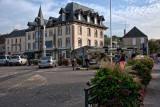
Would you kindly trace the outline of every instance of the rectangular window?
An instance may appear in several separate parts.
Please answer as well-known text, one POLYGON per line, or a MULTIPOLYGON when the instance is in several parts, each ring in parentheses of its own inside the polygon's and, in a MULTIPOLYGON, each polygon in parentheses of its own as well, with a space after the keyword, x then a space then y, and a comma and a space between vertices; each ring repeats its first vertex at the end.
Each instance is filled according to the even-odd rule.
POLYGON ((59 59, 62 59, 62 51, 59 51, 59 59))
POLYGON ((91 35, 91 31, 90 28, 87 28, 87 35, 90 36, 91 35))
POLYGON ((60 48, 61 46, 62 48, 62 40, 60 38, 58 42, 60 48))
POLYGON ((78 15, 78 20, 81 20, 81 14, 78 15))
POLYGON ((38 41, 34 44, 36 44, 35 49, 38 49, 38 45, 39 45, 38 41))
POLYGON ((13 45, 11 48, 11 51, 13 51, 13 45))
POLYGON ((103 41, 100 41, 100 46, 103 46, 103 41))
POLYGON ((100 25, 102 25, 102 21, 100 21, 100 25))
POLYGON ((62 30, 60 26, 58 29, 58 33, 60 37, 62 34, 61 33, 62 31, 60 30, 62 30))
POLYGON ((78 34, 82 35, 80 34, 82 34, 82 27, 80 26, 78 26, 78 34))
POLYGON ((100 35, 100 37, 103 38, 103 32, 101 30, 100 35))
POLYGON ((141 43, 144 43, 144 38, 141 38, 141 43))
POLYGON ((49 32, 50 37, 53 36, 53 31, 51 29, 49 32))
POLYGON ((15 46, 15 51, 17 51, 17 46, 15 46))
POLYGON ((70 51, 67 50, 66 53, 66 57, 69 58, 70 58, 70 51))
POLYGON ((78 46, 82 46, 82 39, 79 38, 78 41, 78 46))
POLYGON ((33 39, 35 39, 35 32, 33 32, 33 39))
POLYGON ((13 43, 13 38, 12 40, 12 45, 13 43))
POLYGON ((21 52, 21 44, 19 47, 19 48, 21 52))
POLYGON ((33 44, 33 49, 36 49, 36 45, 34 41, 33 44))
POLYGON ((46 48, 52 48, 52 41, 47 41, 45 42, 46 48))
POLYGON ((136 45, 136 38, 133 38, 132 40, 132 44, 135 45, 136 45))
POLYGON ((88 14, 87 18, 87 22, 90 23, 90 16, 88 14))
POLYGON ((95 41, 95 46, 97 47, 98 46, 97 41, 96 39, 95 41))
POLYGON ((68 37, 66 40, 67 44, 66 42, 68 48, 70 45, 70 39, 68 37))
POLYGON ((8 48, 8 53, 9 51, 9 46, 8 48))
POLYGON ((97 31, 96 29, 94 35, 95 33, 95 37, 97 37, 97 31))
POLYGON ((88 39, 87 44, 89 46, 91 46, 91 40, 88 39))
POLYGON ((36 36, 36 39, 38 39, 38 31, 36 31, 36 35, 35 33, 36 36))
POLYGON ((28 50, 32 49, 31 48, 31 43, 28 43, 28 50))
POLYGON ((21 37, 19 41, 20 41, 21 44, 21 37))
POLYGON ((94 21, 94 23, 97 24, 97 18, 95 16, 94 21))
POLYGON ((31 38, 31 34, 29 32, 28 36, 28 40, 32 39, 31 38))
POLYGON ((16 45, 17 43, 17 38, 15 41, 16 45))
POLYGON ((47 37, 47 31, 45 31, 45 37, 47 37))
POLYGON ((62 13, 62 21, 65 21, 65 13, 62 13))
POLYGON ((69 34, 70 34, 70 26, 68 25, 66 29, 67 29, 66 33, 69 34))

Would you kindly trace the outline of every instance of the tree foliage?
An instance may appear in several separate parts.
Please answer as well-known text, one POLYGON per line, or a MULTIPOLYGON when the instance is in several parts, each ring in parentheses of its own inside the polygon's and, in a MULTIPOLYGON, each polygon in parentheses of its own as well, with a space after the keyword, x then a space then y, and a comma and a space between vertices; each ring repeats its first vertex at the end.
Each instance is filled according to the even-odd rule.
POLYGON ((155 53, 158 51, 160 51, 160 46, 159 42, 156 41, 152 39, 148 41, 150 42, 148 43, 150 54, 155 53))

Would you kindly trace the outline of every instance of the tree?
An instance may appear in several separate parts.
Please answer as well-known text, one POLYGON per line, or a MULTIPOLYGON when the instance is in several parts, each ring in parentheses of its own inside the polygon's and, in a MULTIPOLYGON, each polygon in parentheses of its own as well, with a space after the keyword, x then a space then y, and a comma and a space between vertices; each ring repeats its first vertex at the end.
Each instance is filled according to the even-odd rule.
POLYGON ((104 46, 106 46, 110 45, 110 37, 106 35, 104 35, 104 46))
POLYGON ((148 43, 150 54, 155 53, 158 51, 160 51, 160 44, 154 40, 152 38, 151 41, 150 39, 148 43))

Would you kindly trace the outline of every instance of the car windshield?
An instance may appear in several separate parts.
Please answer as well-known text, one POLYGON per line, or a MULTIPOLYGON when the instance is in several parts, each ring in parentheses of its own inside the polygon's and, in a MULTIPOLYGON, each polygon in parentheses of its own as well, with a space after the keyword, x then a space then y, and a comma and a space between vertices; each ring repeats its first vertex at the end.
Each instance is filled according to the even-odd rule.
POLYGON ((41 57, 40 60, 50 60, 52 58, 48 56, 46 57, 41 57))
POLYGON ((12 56, 11 59, 15 59, 20 57, 19 56, 12 56))
POLYGON ((5 56, 0 56, 0 59, 5 59, 5 56))

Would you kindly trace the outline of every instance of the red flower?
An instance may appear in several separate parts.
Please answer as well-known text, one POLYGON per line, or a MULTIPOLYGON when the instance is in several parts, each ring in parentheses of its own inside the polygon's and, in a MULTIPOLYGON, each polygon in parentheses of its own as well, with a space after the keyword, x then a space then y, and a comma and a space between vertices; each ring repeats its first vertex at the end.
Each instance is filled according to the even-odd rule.
POLYGON ((119 82, 122 82, 122 80, 119 80, 119 82))
POLYGON ((112 73, 109 77, 110 78, 114 77, 113 76, 112 73))
POLYGON ((143 98, 141 97, 137 98, 140 100, 143 100, 143 98))
POLYGON ((142 90, 138 90, 140 91, 137 93, 141 94, 142 92, 142 90))

